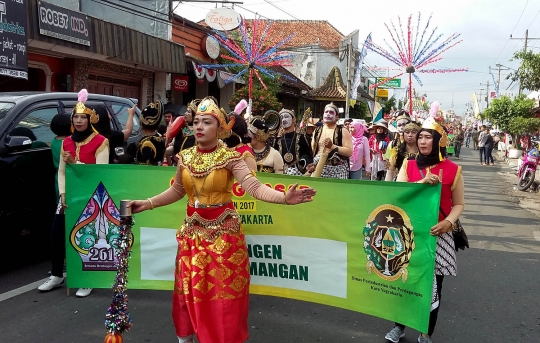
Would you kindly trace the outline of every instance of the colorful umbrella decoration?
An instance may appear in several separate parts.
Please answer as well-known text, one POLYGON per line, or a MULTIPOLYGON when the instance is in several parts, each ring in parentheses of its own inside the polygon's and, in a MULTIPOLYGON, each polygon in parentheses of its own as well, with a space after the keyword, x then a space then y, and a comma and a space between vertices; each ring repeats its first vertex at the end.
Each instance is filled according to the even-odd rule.
POLYGON ((228 51, 231 55, 222 55, 222 58, 232 62, 221 64, 211 64, 201 65, 201 67, 210 68, 243 67, 235 76, 227 80, 226 83, 232 82, 247 73, 248 78, 249 96, 251 99, 254 75, 266 90, 267 88, 260 75, 262 73, 274 79, 277 77, 283 77, 295 81, 295 79, 270 69, 269 68, 276 66, 292 66, 291 62, 292 54, 277 51, 295 35, 291 35, 276 44, 271 40, 274 22, 270 21, 267 23, 259 18, 253 19, 253 24, 249 31, 244 18, 238 29, 240 36, 239 42, 231 36, 228 31, 221 31, 213 30, 215 38, 219 41, 220 45, 228 51))
MULTIPOLYGON (((420 12, 418 15, 416 30, 412 25, 412 15, 409 16, 407 26, 406 36, 405 37, 401 19, 398 15, 398 21, 399 25, 397 30, 393 22, 390 22, 392 29, 385 23, 386 28, 390 34, 394 47, 385 40, 388 50, 368 40, 366 44, 367 48, 387 59, 401 68, 402 72, 394 76, 387 78, 376 84, 369 86, 373 88, 377 87, 391 79, 399 77, 405 73, 409 74, 408 90, 409 94, 409 99, 413 98, 412 77, 422 86, 422 82, 415 72, 422 73, 439 73, 462 72, 468 71, 468 68, 452 69, 422 69, 432 63, 442 60, 441 54, 449 49, 462 42, 462 40, 456 41, 460 34, 455 33, 442 42, 439 42, 443 35, 441 34, 436 34, 437 26, 433 29, 426 40, 423 40, 429 30, 429 27, 432 16, 430 16, 421 34, 419 29, 421 18, 420 12)), ((412 113, 413 109, 412 106, 413 102, 409 100, 409 112, 412 113)))

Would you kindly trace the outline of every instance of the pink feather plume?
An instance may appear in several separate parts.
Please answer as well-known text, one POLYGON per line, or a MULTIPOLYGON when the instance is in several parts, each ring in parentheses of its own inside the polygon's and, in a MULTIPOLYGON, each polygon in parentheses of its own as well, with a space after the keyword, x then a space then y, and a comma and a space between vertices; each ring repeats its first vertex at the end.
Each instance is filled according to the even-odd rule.
POLYGON ((234 112, 235 113, 238 115, 240 115, 245 108, 247 108, 248 104, 246 100, 242 99, 235 107, 234 112))
POLYGON ((87 101, 88 97, 88 93, 87 89, 82 89, 78 94, 78 101, 81 102, 85 103, 87 101))
POLYGON ((431 105, 430 111, 429 112, 430 116, 434 118, 437 117, 438 112, 440 105, 440 103, 438 101, 434 101, 431 105))

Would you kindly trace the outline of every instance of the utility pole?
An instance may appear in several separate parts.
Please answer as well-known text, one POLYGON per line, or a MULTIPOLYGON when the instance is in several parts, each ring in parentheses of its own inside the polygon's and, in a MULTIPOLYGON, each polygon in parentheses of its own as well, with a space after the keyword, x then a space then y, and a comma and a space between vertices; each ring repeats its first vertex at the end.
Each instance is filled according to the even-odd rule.
POLYGON ((486 84, 480 83, 481 87, 482 86, 486 85, 486 95, 485 99, 487 106, 486 104, 486 108, 489 108, 489 79, 486 84))
POLYGON ((347 73, 346 78, 347 76, 345 107, 345 118, 347 119, 349 118, 350 108, 350 99, 351 91, 357 91, 355 90, 351 90, 351 66, 353 49, 352 46, 352 34, 349 38, 349 40, 347 52, 347 73))
MULTIPOLYGON (((513 38, 511 34, 510 36, 510 39, 516 40, 514 39, 520 39, 518 40, 524 39, 524 47, 523 52, 527 52, 528 41, 531 40, 540 40, 540 38, 529 38, 528 35, 528 28, 525 33, 525 37, 523 38, 513 38)), ((522 93, 522 86, 520 81, 519 91, 519 95, 523 94, 522 93)))

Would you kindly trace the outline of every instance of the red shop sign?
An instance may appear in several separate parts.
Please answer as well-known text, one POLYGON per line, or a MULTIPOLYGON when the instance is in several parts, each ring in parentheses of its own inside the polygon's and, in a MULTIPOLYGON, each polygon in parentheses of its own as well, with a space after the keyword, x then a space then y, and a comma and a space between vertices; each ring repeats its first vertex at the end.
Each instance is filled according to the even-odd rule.
POLYGON ((189 77, 187 76, 175 76, 173 79, 173 90, 175 91, 188 92, 189 77))

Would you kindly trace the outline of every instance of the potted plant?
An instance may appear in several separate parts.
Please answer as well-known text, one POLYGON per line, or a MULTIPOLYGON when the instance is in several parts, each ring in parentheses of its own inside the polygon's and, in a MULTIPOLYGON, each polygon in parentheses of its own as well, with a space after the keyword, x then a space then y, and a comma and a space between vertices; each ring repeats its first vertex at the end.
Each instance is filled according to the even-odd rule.
POLYGON ((509 146, 509 158, 518 158, 522 156, 523 150, 521 143, 521 138, 523 134, 527 134, 531 132, 535 132, 540 125, 540 118, 530 118, 519 117, 515 118, 512 118, 509 124, 509 131, 512 135, 513 139, 513 146, 511 149, 509 146))
POLYGON ((523 150, 521 145, 518 140, 517 146, 511 145, 508 146, 508 158, 516 159, 521 157, 523 153, 523 150))

